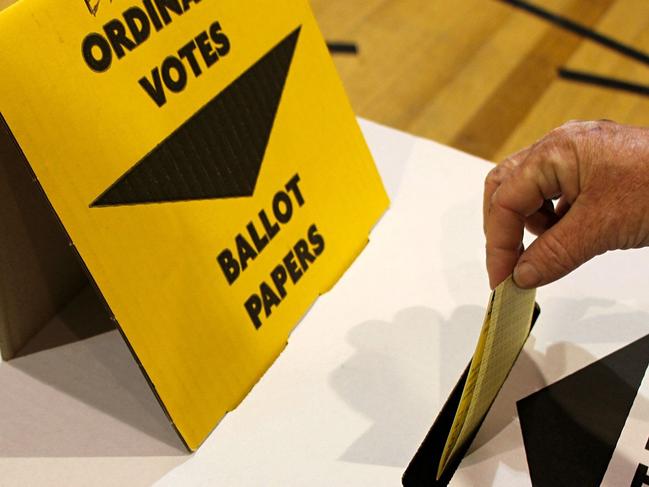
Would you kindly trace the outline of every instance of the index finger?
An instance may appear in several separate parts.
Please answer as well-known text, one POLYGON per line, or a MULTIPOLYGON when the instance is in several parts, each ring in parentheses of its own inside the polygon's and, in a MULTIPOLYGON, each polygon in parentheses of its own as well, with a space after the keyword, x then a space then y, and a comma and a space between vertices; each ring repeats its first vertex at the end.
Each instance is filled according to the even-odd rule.
POLYGON ((510 156, 495 166, 488 174, 485 180, 483 199, 483 229, 486 235, 486 223, 491 199, 494 193, 502 183, 510 175, 513 170, 523 162, 531 150, 530 146, 510 156))
POLYGON ((528 155, 524 163, 516 167, 511 173, 497 188, 491 196, 485 218, 486 248, 487 268, 491 287, 494 288, 512 273, 520 254, 526 218, 538 211, 543 205, 545 200, 560 191, 559 184, 551 163, 546 165, 541 151, 534 151, 528 155))

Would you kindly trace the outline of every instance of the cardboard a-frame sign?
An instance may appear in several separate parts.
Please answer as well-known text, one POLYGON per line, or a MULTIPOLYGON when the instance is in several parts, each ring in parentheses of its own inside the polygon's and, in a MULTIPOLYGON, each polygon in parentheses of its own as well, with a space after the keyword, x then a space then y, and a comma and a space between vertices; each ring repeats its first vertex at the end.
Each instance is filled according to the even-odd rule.
POLYGON ((10 358, 34 332, 85 284, 84 267, 188 449, 196 449, 227 411, 235 407, 283 349, 289 333, 317 296, 332 286, 367 242, 369 231, 388 205, 388 200, 307 2, 219 0, 74 0, 63 5, 55 0, 20 0, 0 11, 0 112, 2 116, 0 196, 2 200, 0 338, 4 358, 10 358), (74 248, 83 266, 75 264, 74 248))

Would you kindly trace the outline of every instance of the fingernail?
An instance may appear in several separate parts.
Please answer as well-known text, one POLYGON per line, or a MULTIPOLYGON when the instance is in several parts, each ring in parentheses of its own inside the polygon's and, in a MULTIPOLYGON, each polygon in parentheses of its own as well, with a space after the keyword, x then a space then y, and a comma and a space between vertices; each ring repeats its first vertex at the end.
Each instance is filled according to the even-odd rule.
POLYGON ((536 268, 528 262, 523 262, 515 267, 513 274, 514 281, 520 288, 532 288, 537 286, 541 281, 542 277, 536 268))

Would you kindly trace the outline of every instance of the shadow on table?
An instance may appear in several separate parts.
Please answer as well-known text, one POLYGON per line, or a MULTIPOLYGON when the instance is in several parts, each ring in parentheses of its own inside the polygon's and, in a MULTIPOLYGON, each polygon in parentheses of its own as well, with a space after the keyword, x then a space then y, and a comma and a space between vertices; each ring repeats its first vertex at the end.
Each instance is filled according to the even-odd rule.
POLYGON ((475 306, 463 306, 456 309, 448 320, 432 309, 423 307, 408 308, 400 311, 392 322, 368 321, 353 328, 349 334, 349 341, 355 349, 355 354, 333 373, 330 379, 332 386, 343 399, 372 422, 370 428, 345 451, 340 460, 358 463, 402 467, 406 467, 433 422, 435 414, 441 407, 470 359, 471 351, 465 342, 477 339, 485 309, 475 306))
MULTIPOLYGON (((463 306, 456 309, 448 320, 432 309, 422 307, 403 309, 392 322, 372 321, 359 324, 349 332, 349 341, 355 350, 355 354, 333 373, 330 379, 332 386, 345 401, 371 421, 369 429, 352 443, 342 455, 341 460, 357 463, 401 467, 407 466, 469 360, 482 323, 484 309, 474 306, 463 306)), ((522 353, 464 461, 466 467, 497 457, 515 471, 528 472, 524 454, 505 458, 506 453, 523 446, 517 423, 516 401, 546 386, 544 375, 559 377, 594 361, 595 357, 582 347, 569 343, 552 344, 544 353, 535 351, 532 341, 522 353)), ((536 327, 553 327, 552 319, 563 326, 569 322, 575 330, 563 334, 582 342, 584 336, 592 336, 595 342, 630 340, 649 324, 649 315, 640 312, 618 313, 586 313, 593 308, 613 306, 614 302, 599 300, 549 300, 536 327)), ((495 478, 498 462, 493 462, 493 467, 480 468, 480 478, 475 485, 490 485, 495 478)))
POLYGON ((18 357, 0 365, 0 457, 64 457, 179 456, 179 464, 187 458, 186 452, 119 333, 114 327, 102 305, 91 289, 86 289, 76 298, 23 349, 18 357))

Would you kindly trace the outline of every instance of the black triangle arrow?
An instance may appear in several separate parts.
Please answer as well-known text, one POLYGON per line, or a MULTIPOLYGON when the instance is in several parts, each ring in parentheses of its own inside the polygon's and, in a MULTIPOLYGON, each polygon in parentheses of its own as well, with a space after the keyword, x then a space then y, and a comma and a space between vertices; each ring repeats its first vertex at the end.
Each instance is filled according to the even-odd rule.
POLYGON ((531 480, 534 486, 572 486, 591 487, 599 486, 605 474, 619 438, 637 394, 649 362, 649 339, 648 335, 547 387, 519 401, 517 405, 531 480))
POLYGON ((215 97, 121 177, 89 206, 94 207, 252 196, 254 190, 294 54, 300 31, 299 27, 274 47, 238 78, 215 97))

